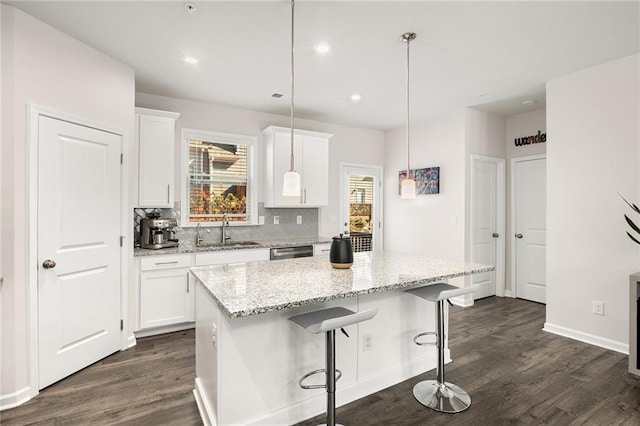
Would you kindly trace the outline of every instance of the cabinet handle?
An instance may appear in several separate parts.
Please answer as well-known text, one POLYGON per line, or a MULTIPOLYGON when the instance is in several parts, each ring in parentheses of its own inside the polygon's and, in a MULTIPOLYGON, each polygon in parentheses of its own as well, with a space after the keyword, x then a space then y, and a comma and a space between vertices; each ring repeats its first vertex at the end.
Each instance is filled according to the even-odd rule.
POLYGON ((190 287, 189 272, 187 272, 187 293, 191 292, 190 291, 190 287))
POLYGON ((304 204, 308 203, 307 202, 307 192, 305 187, 304 192, 304 204))
POLYGON ((171 203, 170 202, 170 184, 168 184, 167 187, 167 204, 171 203))
POLYGON ((176 261, 168 261, 166 262, 155 262, 155 265, 161 265, 176 264, 180 262, 176 261))

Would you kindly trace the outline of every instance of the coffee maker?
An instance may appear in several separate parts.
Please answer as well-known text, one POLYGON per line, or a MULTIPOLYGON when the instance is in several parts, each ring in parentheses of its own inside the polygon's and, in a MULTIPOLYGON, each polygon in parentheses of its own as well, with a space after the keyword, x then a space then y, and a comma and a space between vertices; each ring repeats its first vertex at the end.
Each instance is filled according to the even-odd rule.
POLYGON ((177 225, 177 221, 172 218, 166 218, 152 217, 141 220, 141 236, 140 247, 148 249, 158 249, 174 247, 178 247, 178 240, 174 238, 174 229, 177 225))

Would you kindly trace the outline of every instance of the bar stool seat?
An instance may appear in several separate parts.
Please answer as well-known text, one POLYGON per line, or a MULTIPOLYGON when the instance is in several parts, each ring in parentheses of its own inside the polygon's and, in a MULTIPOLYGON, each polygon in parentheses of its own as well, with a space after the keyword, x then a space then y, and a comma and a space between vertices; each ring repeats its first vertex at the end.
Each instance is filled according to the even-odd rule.
POLYGON ((454 297, 475 292, 479 289, 478 284, 462 288, 444 283, 438 283, 404 291, 434 303, 436 303, 436 315, 437 331, 418 334, 414 339, 415 343, 421 346, 430 344, 417 341, 419 337, 430 334, 435 334, 436 338, 435 346, 437 346, 438 350, 437 379, 421 381, 414 386, 413 391, 414 396, 421 404, 440 412, 457 413, 465 410, 471 405, 471 399, 467 392, 456 385, 445 381, 444 352, 444 342, 445 338, 444 325, 444 302, 454 297))
POLYGON ((336 382, 342 375, 340 371, 335 369, 335 329, 341 329, 344 334, 348 336, 343 327, 365 321, 374 317, 377 313, 377 308, 370 309, 365 311, 357 312, 352 311, 343 307, 333 307, 290 317, 289 320, 297 324, 312 334, 326 333, 326 362, 325 369, 315 370, 304 375, 299 381, 299 385, 304 389, 326 388, 327 396, 327 403, 326 424, 329 426, 335 426, 335 398, 336 382), (324 372, 326 377, 324 385, 307 385, 302 382, 312 375, 324 372), (336 370, 339 374, 336 378, 336 370))

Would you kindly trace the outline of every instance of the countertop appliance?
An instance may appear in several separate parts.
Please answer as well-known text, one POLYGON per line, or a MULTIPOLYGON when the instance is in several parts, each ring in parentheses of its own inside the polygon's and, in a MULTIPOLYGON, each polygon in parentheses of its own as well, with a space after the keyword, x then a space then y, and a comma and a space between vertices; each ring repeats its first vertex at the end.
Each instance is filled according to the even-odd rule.
POLYGON ((312 245, 307 245, 303 246, 282 247, 274 248, 270 249, 270 260, 274 260, 289 259, 301 257, 312 257, 314 253, 312 245))
POLYGON ((142 219, 141 224, 141 236, 140 247, 148 249, 158 249, 174 247, 178 247, 178 240, 174 238, 174 228, 177 227, 177 219, 169 218, 149 217, 151 218, 142 219))

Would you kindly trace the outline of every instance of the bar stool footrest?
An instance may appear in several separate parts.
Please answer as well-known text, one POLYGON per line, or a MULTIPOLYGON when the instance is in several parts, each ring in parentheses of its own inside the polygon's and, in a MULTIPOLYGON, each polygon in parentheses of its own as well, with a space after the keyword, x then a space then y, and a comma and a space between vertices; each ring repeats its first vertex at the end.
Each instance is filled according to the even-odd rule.
POLYGON ((467 392, 456 385, 448 382, 442 384, 435 380, 428 380, 417 383, 414 387, 413 392, 414 396, 419 403, 436 411, 447 413, 458 413, 467 409, 471 403, 471 399, 467 392))
POLYGON ((433 331, 429 332, 425 332, 417 334, 413 339, 413 340, 416 345, 423 346, 433 346, 437 347, 438 346, 437 337, 437 332, 433 331), (436 341, 432 342, 419 342, 418 339, 424 336, 434 336, 436 337, 436 341))
MULTIPOLYGON (((327 369, 317 369, 306 374, 299 380, 298 385, 303 389, 322 389, 326 388, 326 384, 313 384, 311 385, 303 384, 303 381, 315 374, 326 373, 327 369)), ((341 370, 336 369, 336 377, 335 381, 337 382, 342 376, 341 370)))

